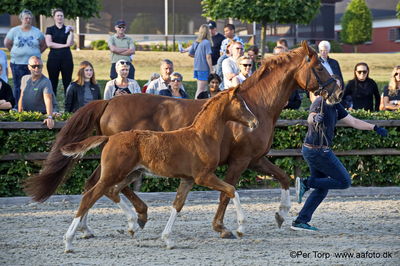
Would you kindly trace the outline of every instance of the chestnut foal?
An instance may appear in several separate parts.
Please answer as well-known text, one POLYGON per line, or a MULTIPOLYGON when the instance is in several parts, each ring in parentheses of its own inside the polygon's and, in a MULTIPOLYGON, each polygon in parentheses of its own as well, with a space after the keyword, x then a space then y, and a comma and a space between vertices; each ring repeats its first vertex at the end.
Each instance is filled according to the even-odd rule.
POLYGON ((81 156, 87 151, 106 142, 101 157, 101 177, 94 187, 83 195, 78 212, 64 237, 65 245, 65 252, 72 252, 72 239, 88 211, 101 196, 106 195, 119 205, 128 217, 128 230, 132 236, 140 227, 137 220, 137 214, 120 198, 119 192, 135 180, 128 175, 133 171, 143 169, 159 176, 181 178, 182 180, 178 193, 174 202, 170 218, 162 234, 162 238, 165 242, 168 248, 172 248, 174 244, 170 237, 173 225, 178 214, 181 210, 188 194, 194 183, 223 192, 232 199, 237 213, 237 219, 239 226, 237 231, 240 236, 243 232, 244 215, 241 208, 238 194, 233 186, 219 179, 214 173, 219 163, 220 149, 226 122, 231 121, 237 122, 253 129, 258 126, 258 121, 239 94, 237 94, 238 87, 222 92, 208 101, 197 116, 191 126, 168 132, 159 132, 144 130, 134 130, 122 132, 111 136, 92 136, 82 141, 65 145, 61 150, 65 156, 81 156))

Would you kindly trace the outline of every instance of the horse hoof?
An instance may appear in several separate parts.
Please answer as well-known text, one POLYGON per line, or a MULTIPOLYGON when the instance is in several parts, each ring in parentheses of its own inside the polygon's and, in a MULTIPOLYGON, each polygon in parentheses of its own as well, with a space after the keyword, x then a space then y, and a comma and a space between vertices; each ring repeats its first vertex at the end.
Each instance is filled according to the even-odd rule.
POLYGON ((244 233, 239 231, 237 231, 238 238, 239 237, 243 237, 244 235, 244 233))
POLYGON ((81 239, 88 239, 96 237, 93 235, 95 234, 85 234, 87 235, 82 235, 81 239))
POLYGON ((141 229, 144 229, 145 225, 147 222, 147 220, 142 220, 138 219, 137 222, 141 229))
POLYGON ((222 232, 220 235, 221 238, 226 239, 236 239, 236 237, 233 233, 229 231, 224 231, 226 232, 222 232))
POLYGON ((275 219, 279 229, 280 228, 281 228, 282 225, 285 220, 277 211, 275 214, 275 219))
POLYGON ((134 238, 135 233, 136 232, 132 230, 128 230, 129 235, 133 238, 134 238))
POLYGON ((69 253, 73 253, 75 252, 71 249, 68 249, 64 250, 64 253, 68 254, 69 253))

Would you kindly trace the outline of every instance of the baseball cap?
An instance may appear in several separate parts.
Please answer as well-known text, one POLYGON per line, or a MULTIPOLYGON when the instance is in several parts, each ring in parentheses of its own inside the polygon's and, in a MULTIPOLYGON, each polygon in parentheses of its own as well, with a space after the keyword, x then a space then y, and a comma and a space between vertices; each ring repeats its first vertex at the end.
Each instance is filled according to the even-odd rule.
POLYGON ((115 26, 126 25, 125 21, 123 20, 118 20, 117 22, 116 20, 115 26))
POLYGON ((208 21, 208 25, 210 29, 213 29, 217 27, 216 22, 214 21, 210 21, 212 20, 208 21))

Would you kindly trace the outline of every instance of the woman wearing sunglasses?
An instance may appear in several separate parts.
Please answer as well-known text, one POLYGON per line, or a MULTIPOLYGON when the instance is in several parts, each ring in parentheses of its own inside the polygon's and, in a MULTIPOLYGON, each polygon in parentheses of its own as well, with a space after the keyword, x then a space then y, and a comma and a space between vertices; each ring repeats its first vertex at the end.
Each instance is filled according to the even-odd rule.
POLYGON ((116 96, 131 94, 136 93, 142 93, 139 84, 133 79, 128 78, 129 73, 130 69, 130 65, 128 61, 120 60, 116 62, 115 68, 117 74, 117 78, 107 82, 104 92, 104 99, 107 100, 112 98, 116 96))
POLYGON ((242 83, 251 75, 251 71, 253 62, 251 58, 248 56, 241 56, 237 61, 238 66, 240 71, 239 74, 232 79, 232 86, 236 86, 242 83))
POLYGON ((182 89, 182 85, 183 77, 180 73, 176 72, 173 72, 171 75, 171 79, 167 89, 160 90, 160 95, 165 96, 176 98, 183 98, 187 99, 189 98, 186 92, 182 89))
POLYGON ((347 83, 344 93, 343 99, 343 103, 345 107, 356 110, 359 109, 363 109, 369 111, 379 111, 380 100, 380 96, 378 88, 376 83, 373 79, 369 78, 369 68, 367 64, 363 62, 355 64, 354 71, 354 78, 347 83))
POLYGON ((383 110, 399 110, 400 108, 400 64, 393 69, 389 82, 389 85, 384 87, 383 102, 383 110))

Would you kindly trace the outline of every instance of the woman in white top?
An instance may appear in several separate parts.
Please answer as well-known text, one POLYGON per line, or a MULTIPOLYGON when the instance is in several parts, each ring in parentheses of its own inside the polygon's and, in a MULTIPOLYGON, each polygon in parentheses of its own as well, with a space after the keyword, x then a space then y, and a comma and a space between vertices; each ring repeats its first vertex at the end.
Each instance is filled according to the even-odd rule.
POLYGON ((242 83, 252 74, 251 71, 253 62, 251 58, 248 56, 241 56, 237 61, 240 71, 240 73, 232 79, 232 86, 236 86, 242 83))
POLYGON ((136 93, 142 93, 139 84, 135 80, 127 78, 129 71, 130 66, 127 61, 123 60, 118 60, 115 67, 118 75, 117 78, 110 81, 106 83, 104 94, 104 99, 107 100, 112 98, 115 96, 131 94, 136 93))

